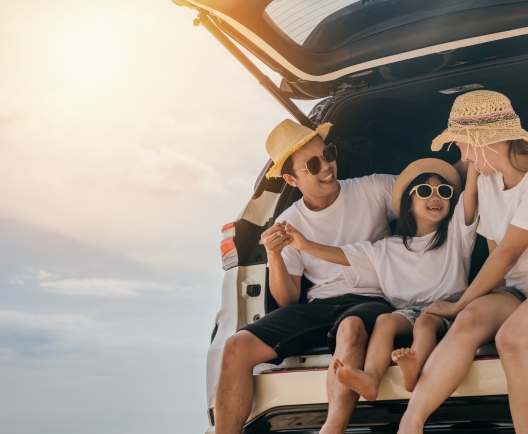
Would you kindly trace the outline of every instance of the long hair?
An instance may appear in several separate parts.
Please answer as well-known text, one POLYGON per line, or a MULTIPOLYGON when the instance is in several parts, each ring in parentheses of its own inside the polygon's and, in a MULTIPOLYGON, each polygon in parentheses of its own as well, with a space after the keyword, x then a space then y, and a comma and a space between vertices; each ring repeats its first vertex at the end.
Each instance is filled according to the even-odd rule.
POLYGON ((522 172, 528 172, 528 167, 521 168, 517 160, 517 155, 528 155, 528 142, 522 139, 518 139, 516 140, 511 140, 507 143, 509 143, 509 150, 508 154, 510 163, 515 170, 522 172))
MULTIPOLYGON (((415 191, 411 196, 409 193, 415 185, 426 183, 432 176, 437 177, 442 183, 450 185, 448 181, 438 174, 432 173, 424 173, 415 178, 409 185, 403 193, 400 204, 400 214, 397 225, 395 236, 401 237, 404 245, 409 251, 413 251, 410 246, 412 238, 416 236, 417 226, 413 213, 411 211, 411 207, 415 191)), ((435 250, 441 247, 447 239, 448 233, 448 227, 454 211, 455 205, 455 194, 450 198, 450 209, 448 214, 441 222, 436 232, 425 251, 435 250)))

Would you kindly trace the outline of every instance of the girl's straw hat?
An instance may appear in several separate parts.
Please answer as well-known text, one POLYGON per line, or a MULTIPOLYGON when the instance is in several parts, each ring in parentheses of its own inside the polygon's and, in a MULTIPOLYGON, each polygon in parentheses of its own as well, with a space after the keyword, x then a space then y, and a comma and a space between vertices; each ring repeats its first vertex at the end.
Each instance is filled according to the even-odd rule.
POLYGON ((474 148, 504 141, 520 139, 528 140, 528 133, 521 126, 520 119, 514 111, 509 99, 500 93, 486 90, 479 90, 460 95, 454 102, 448 122, 448 128, 441 134, 433 140, 431 149, 438 152, 446 142, 457 142, 470 143, 474 148))
POLYGON ((407 166, 398 177, 394 185, 392 195, 392 203, 396 213, 400 214, 400 205, 403 194, 411 182, 420 175, 426 173, 431 173, 441 175, 454 189, 454 198, 456 202, 462 190, 460 176, 454 167, 442 160, 434 158, 427 158, 415 161, 407 166))
POLYGON ((332 124, 326 123, 318 127, 315 131, 299 124, 291 120, 286 119, 273 129, 266 142, 266 148, 268 153, 273 160, 274 164, 266 174, 267 178, 281 176, 281 169, 284 163, 289 156, 306 144, 318 134, 323 141, 327 136, 332 124))

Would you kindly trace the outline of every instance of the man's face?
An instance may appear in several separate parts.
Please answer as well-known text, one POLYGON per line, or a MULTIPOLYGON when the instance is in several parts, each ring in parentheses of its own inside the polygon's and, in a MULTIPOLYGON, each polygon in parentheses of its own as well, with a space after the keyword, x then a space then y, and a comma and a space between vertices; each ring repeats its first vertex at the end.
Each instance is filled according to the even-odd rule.
POLYGON ((318 135, 292 155, 293 168, 295 177, 287 175, 285 175, 285 179, 290 185, 297 186, 305 196, 318 197, 325 197, 333 194, 339 189, 339 185, 337 181, 337 169, 336 162, 328 163, 324 159, 320 158, 321 169, 319 173, 315 175, 310 174, 307 170, 298 170, 306 168, 306 162, 313 157, 321 157, 323 151, 326 145, 318 135))

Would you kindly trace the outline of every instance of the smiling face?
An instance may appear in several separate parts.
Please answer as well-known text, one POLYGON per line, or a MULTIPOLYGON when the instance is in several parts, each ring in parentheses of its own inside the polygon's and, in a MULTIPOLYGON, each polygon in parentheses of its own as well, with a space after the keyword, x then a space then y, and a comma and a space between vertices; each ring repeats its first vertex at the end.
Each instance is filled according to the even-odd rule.
MULTIPOLYGON (((425 199, 420 198, 415 192, 412 196, 412 201, 410 209, 415 219, 418 228, 418 232, 422 232, 419 228, 424 227, 438 226, 448 215, 450 210, 450 200, 441 198, 438 194, 437 190, 434 190, 432 195, 429 198, 425 199)), ((425 183, 435 187, 446 183, 437 176, 433 175, 425 183)))
POLYGON ((484 176, 488 176, 495 173, 501 163, 500 158, 500 153, 496 152, 502 143, 498 143, 486 146, 475 147, 463 142, 456 142, 456 144, 459 148, 461 153, 461 159, 464 163, 467 161, 474 164, 479 172, 484 176))
POLYGON ((321 157, 323 151, 326 145, 319 136, 316 136, 300 149, 292 154, 293 172, 289 174, 285 174, 284 178, 288 184, 299 188, 303 194, 306 203, 324 201, 337 197, 339 190, 339 184, 337 181, 337 167, 336 162, 328 163, 324 159, 320 158, 321 170, 318 174, 314 175, 305 170, 307 161, 314 157, 321 157))

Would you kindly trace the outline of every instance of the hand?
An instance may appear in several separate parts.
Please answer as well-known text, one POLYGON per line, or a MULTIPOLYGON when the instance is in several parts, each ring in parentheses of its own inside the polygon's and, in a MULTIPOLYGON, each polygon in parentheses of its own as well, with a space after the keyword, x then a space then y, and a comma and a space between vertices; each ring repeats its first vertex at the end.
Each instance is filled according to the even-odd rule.
POLYGON ((448 318, 455 318, 462 309, 457 303, 450 302, 446 301, 435 301, 429 306, 423 310, 423 313, 432 314, 443 317, 448 318))
POLYGON ((292 241, 291 237, 286 235, 285 228, 286 223, 285 221, 281 223, 277 222, 269 229, 262 233, 261 238, 263 244, 267 251, 268 255, 279 254, 281 253, 284 247, 288 245, 292 241))
POLYGON ((285 228, 286 235, 290 237, 293 240, 290 242, 290 246, 296 249, 300 250, 304 250, 309 242, 307 240, 295 227, 288 223, 284 226, 285 228))

